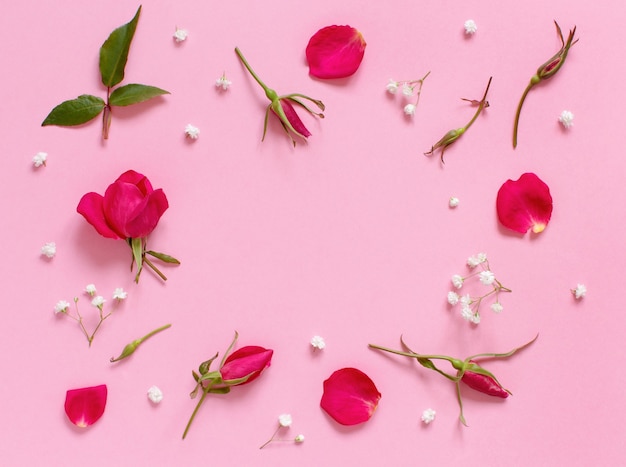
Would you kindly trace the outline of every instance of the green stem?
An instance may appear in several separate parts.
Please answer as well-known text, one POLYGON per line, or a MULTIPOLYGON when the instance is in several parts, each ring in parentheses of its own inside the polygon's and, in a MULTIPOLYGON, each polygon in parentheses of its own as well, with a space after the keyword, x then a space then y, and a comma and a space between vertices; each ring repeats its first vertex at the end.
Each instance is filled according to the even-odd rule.
POLYGON ((259 447, 259 449, 262 449, 273 441, 275 437, 278 433, 280 429, 280 424, 279 426, 269 440, 259 447))
POLYGON ((472 124, 473 124, 480 114, 484 108, 487 102, 486 100, 487 94, 492 80, 491 76, 490 78, 482 99, 479 104, 479 106, 475 114, 470 121, 464 128, 463 126, 463 132, 467 131, 472 124))
POLYGON ((186 436, 195 417, 199 409, 207 395, 212 386, 211 384, 210 384, 203 388, 203 393, 191 416, 189 420, 182 436, 182 439, 185 439, 186 436))
POLYGON ((89 342, 89 346, 91 346, 91 344, 94 338, 96 333, 101 326, 105 319, 109 317, 113 313, 109 313, 109 314, 105 316, 100 318, 100 320, 98 324, 91 335, 91 336, 92 337, 88 338, 89 342))
POLYGON ((273 101, 276 96, 277 98, 276 92, 268 87, 253 70, 237 46, 236 46, 235 51, 241 61, 252 76, 263 89, 269 99, 273 101))
POLYGON ((138 340, 142 342, 153 336, 158 333, 171 327, 171 324, 167 324, 165 325, 160 327, 150 332, 138 340))
POLYGON ((166 281, 168 279, 167 278, 151 261, 144 256, 143 258, 143 262, 149 266, 162 280, 166 281))
POLYGON ((535 80, 535 78, 539 79, 535 74, 524 91, 524 92, 519 102, 516 113, 515 117, 513 135, 513 147, 516 148, 517 144, 518 126, 522 107, 529 92, 537 83, 538 81, 535 80))

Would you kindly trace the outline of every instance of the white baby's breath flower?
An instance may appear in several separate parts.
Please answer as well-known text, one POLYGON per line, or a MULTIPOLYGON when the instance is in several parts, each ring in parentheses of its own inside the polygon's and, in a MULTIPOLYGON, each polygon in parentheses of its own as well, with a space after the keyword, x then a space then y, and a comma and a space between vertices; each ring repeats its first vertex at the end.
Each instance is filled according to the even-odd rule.
POLYGON ((496 302, 491 305, 491 310, 496 313, 499 313, 503 311, 503 307, 501 303, 500 302, 496 302))
POLYGON ((313 348, 321 350, 325 348, 326 345, 323 337, 316 335, 314 336, 313 336, 310 342, 310 343, 313 348))
POLYGON ((156 386, 153 386, 148 389, 147 396, 152 403, 157 404, 161 402, 163 398, 163 394, 161 390, 156 386))
POLYGON ((452 208, 456 208, 459 204, 459 199, 456 197, 450 197, 449 202, 449 206, 452 208))
POLYGON ((470 306, 466 304, 463 304, 461 310, 461 315, 465 320, 470 321, 471 321, 473 314, 474 314, 470 306))
POLYGON ((185 133, 188 138, 195 140, 199 137, 200 132, 199 128, 196 127, 191 124, 187 124, 185 128, 185 133))
POLYGON ((120 287, 115 289, 113 295, 113 299, 122 300, 126 299, 128 295, 126 291, 122 288, 120 287))
POLYGON ((478 253, 478 254, 471 256, 467 259, 467 264, 470 268, 474 268, 480 264, 484 263, 487 259, 487 255, 484 253, 478 253))
POLYGON ((462 276, 460 275, 456 274, 452 276, 451 281, 455 288, 459 289, 462 288, 464 280, 462 276))
POLYGON ((495 276, 493 272, 489 270, 486 270, 479 273, 479 278, 480 282, 484 285, 492 285, 495 280, 495 276))
POLYGON ((404 108, 404 113, 408 116, 413 116, 415 112, 416 106, 413 104, 407 104, 404 108))
POLYGON ((398 82, 392 79, 389 79, 389 81, 386 86, 386 91, 391 94, 396 94, 397 90, 398 90, 399 84, 398 82))
POLYGON ((103 296, 98 295, 92 299, 91 303, 94 307, 101 308, 104 304, 106 301, 103 296))
POLYGON ((66 313, 70 306, 69 302, 68 302, 64 300, 59 300, 56 304, 54 308, 54 312, 58 314, 59 313, 66 313))
POLYGON ((32 160, 34 167, 39 168, 37 167, 46 166, 46 162, 48 153, 43 152, 39 152, 34 156, 32 160))
POLYGON ((56 254, 56 246, 55 242, 49 242, 47 243, 46 243, 42 246, 40 251, 42 255, 46 256, 48 258, 53 258, 56 254))
POLYGON ((97 292, 96 287, 93 283, 86 285, 85 289, 85 293, 93 297, 97 292))
POLYGON ((563 110, 559 117, 559 122, 561 122, 564 128, 569 129, 573 124, 574 115, 571 111, 563 110))
POLYGON ((585 285, 583 284, 577 284, 576 288, 571 290, 574 295, 576 299, 580 299, 584 297, 586 295, 587 289, 585 285))
POLYGON ((294 439, 295 444, 296 443, 300 443, 304 442, 305 438, 306 437, 302 434, 298 434, 294 439))
POLYGON ((450 291, 447 296, 447 300, 449 304, 454 306, 455 305, 459 303, 459 296, 456 292, 450 291))
POLYGON ((177 27, 173 37, 176 41, 177 42, 181 42, 186 40, 188 36, 188 31, 177 27))
POLYGON ((225 74, 224 74, 219 78, 217 79, 215 84, 217 88, 219 88, 224 91, 228 90, 232 83, 229 79, 227 79, 225 74))
POLYGON ((468 19, 468 20, 464 22, 465 33, 471 35, 477 32, 477 26, 474 20, 470 19, 468 19))
POLYGON ((409 97, 413 96, 414 88, 407 83, 403 83, 402 88, 402 93, 404 96, 409 97))
POLYGON ((422 414, 421 419, 425 424, 429 424, 433 421, 435 420, 436 412, 436 411, 431 408, 427 408, 429 409, 424 410, 422 414))
POLYGON ((470 320, 473 324, 477 324, 476 325, 480 323, 480 317, 479 313, 475 313, 471 316, 470 320))
POLYGON ((292 423, 292 418, 290 414, 280 414, 278 418, 279 423, 281 427, 289 427, 292 423))

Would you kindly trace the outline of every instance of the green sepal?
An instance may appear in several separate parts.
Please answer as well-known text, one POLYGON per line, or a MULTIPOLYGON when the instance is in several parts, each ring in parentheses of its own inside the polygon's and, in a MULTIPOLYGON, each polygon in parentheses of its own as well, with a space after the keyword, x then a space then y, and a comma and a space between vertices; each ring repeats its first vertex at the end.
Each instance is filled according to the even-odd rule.
POLYGON ((93 119, 100 114, 106 105, 103 99, 96 96, 84 94, 74 99, 65 101, 55 107, 48 115, 42 123, 42 126, 52 125, 63 126, 74 126, 83 124, 93 119))
POLYGON ((167 91, 157 87, 139 84, 129 84, 116 88, 111 94, 109 100, 110 105, 115 106, 126 106, 146 101, 160 95, 171 94, 167 91))
POLYGON ((214 360, 218 357, 219 353, 216 353, 213 357, 206 361, 202 362, 199 366, 199 371, 201 375, 203 375, 207 374, 210 367, 210 366, 214 360))
POLYGON ((143 264, 143 242, 142 238, 130 238, 129 241, 132 250, 134 261, 137 267, 137 272, 135 278, 135 282, 138 283, 143 264))
POLYGON ((199 381, 200 376, 196 372, 192 370, 192 375, 194 379, 196 382, 197 384, 199 381))
POLYGON ((208 391, 209 393, 218 394, 226 394, 230 392, 230 387, 221 387, 217 388, 212 388, 208 391))
POLYGON ((116 358, 111 358, 110 361, 111 363, 116 362, 128 357, 129 356, 133 353, 134 353, 137 348, 140 344, 142 339, 138 339, 126 345, 123 350, 121 354, 116 358))
POLYGON ((180 261, 173 257, 172 256, 157 252, 150 250, 151 251, 146 251, 146 254, 148 254, 166 263, 175 264, 180 264, 180 261))
POLYGON ((228 385, 230 386, 239 385, 245 383, 252 375, 256 373, 256 371, 255 371, 243 377, 235 379, 227 380, 223 380, 223 383, 228 385))
POLYGON ((103 85, 110 88, 118 84, 123 80, 125 67, 131 43, 135 33, 141 10, 141 5, 132 20, 128 23, 114 30, 100 48, 100 55, 99 66, 103 85))
POLYGON ((239 332, 235 331, 234 337, 224 355, 219 365, 220 369, 224 366, 226 358, 230 353, 234 346, 238 338, 238 333, 239 332))

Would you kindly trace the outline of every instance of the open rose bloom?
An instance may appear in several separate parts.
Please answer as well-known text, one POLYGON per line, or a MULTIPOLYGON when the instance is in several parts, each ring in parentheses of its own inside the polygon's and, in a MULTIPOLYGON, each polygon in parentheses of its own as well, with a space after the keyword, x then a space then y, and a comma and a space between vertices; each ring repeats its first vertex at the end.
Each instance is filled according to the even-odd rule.
POLYGON ((531 228, 534 233, 539 233, 543 231, 550 220, 553 207, 552 197, 548 186, 533 173, 524 173, 517 181, 509 180, 502 185, 497 194, 496 206, 498 218, 502 225, 516 232, 525 233, 531 228))
POLYGON ((113 239, 126 239, 133 252, 133 256, 138 269, 136 280, 137 282, 144 262, 165 280, 165 278, 144 255, 149 254, 167 263, 179 264, 178 260, 164 254, 146 250, 146 240, 149 234, 154 230, 163 214, 169 207, 168 201, 162 189, 154 189, 146 176, 133 170, 128 170, 106 189, 104 196, 94 192, 87 193, 81 199, 77 207, 77 212, 83 216, 96 230, 102 236, 113 239))
POLYGON ((354 368, 344 368, 334 372, 323 384, 324 390, 320 405, 334 420, 343 425, 355 425, 368 421, 372 416, 378 405, 381 395, 371 379, 363 372, 354 368))

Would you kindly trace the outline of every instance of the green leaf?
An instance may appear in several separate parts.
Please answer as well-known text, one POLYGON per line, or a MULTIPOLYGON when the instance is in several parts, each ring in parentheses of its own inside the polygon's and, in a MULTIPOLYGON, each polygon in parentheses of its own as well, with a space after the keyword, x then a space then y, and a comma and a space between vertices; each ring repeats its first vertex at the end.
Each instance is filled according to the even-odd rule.
POLYGON ((129 84, 117 88, 111 93, 109 101, 110 105, 117 106, 126 106, 139 103, 151 99, 160 95, 169 94, 169 92, 156 87, 139 84, 129 84))
POLYGON ((143 262, 143 243, 142 238, 130 238, 129 241, 132 250, 134 261, 137 267, 137 273, 135 278, 135 282, 138 283, 140 274, 142 270, 143 262))
POLYGON ((65 101, 55 107, 48 115, 42 123, 42 126, 52 125, 65 126, 73 126, 82 124, 91 120, 101 113, 105 106, 104 100, 98 97, 90 95, 82 95, 75 99, 65 101))
POLYGON ((173 257, 168 255, 150 250, 145 253, 148 254, 164 262, 174 264, 180 264, 180 261, 173 257))
POLYGON ((120 83, 124 77, 124 72, 131 43, 138 23, 141 7, 140 6, 132 20, 128 23, 114 30, 103 44, 100 50, 100 58, 99 65, 103 84, 107 87, 110 88, 120 83))

